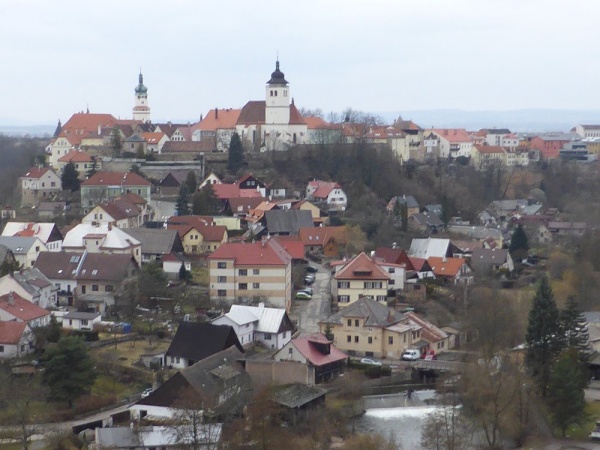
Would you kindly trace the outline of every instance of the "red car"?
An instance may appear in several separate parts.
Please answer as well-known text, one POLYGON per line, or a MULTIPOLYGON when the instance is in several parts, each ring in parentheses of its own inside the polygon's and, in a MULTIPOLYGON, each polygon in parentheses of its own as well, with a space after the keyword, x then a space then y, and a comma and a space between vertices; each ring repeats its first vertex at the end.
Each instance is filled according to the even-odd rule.
POLYGON ((436 355, 434 350, 428 350, 424 353, 422 353, 420 358, 426 360, 433 360, 437 359, 437 355, 436 355))

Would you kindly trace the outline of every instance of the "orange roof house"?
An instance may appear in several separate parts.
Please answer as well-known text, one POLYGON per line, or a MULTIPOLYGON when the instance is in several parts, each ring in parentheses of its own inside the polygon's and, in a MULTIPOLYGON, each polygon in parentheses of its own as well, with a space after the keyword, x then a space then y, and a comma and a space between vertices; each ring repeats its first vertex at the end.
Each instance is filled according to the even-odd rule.
POLYGON ((346 226, 333 226, 331 227, 304 227, 299 229, 299 236, 305 247, 306 251, 315 252, 322 252, 323 255, 327 257, 334 257, 339 256, 346 244, 346 226))
POLYGON ((467 263, 466 259, 460 258, 434 257, 429 257, 427 261, 431 268, 436 278, 442 278, 455 284, 462 283, 470 284, 473 280, 472 271, 467 263))

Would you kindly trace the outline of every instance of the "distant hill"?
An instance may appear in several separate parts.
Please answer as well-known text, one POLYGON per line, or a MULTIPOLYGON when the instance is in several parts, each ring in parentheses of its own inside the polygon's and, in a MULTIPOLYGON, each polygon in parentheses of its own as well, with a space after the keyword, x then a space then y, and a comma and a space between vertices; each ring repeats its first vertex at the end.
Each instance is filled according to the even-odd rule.
POLYGON ((508 128, 512 131, 562 131, 566 132, 578 124, 600 124, 600 110, 564 110, 530 109, 502 111, 476 111, 450 110, 420 110, 374 113, 382 117, 389 124, 399 116, 406 120, 412 120, 423 128, 465 128, 469 130, 477 130, 483 128, 508 128))

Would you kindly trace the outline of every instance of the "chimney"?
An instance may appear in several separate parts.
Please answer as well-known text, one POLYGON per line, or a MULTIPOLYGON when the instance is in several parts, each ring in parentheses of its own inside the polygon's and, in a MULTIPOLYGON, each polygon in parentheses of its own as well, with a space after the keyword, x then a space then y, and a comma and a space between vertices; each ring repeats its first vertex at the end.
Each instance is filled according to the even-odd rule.
POLYGON ((10 306, 14 306, 15 302, 14 296, 14 292, 12 291, 10 291, 8 295, 8 303, 10 306))
POLYGON ((218 119, 218 108, 215 108, 215 119, 218 119))

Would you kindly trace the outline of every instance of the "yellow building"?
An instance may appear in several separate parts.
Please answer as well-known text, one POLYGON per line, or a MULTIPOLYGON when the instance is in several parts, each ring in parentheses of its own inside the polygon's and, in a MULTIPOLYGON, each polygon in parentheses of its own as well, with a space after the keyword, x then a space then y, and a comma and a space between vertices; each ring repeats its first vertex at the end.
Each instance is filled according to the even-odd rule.
POLYGON ((385 302, 387 298, 388 284, 391 276, 367 255, 362 252, 337 271, 334 277, 335 282, 333 291, 334 297, 337 301, 338 307, 343 308, 355 302, 364 297, 369 297, 379 302, 385 302))

